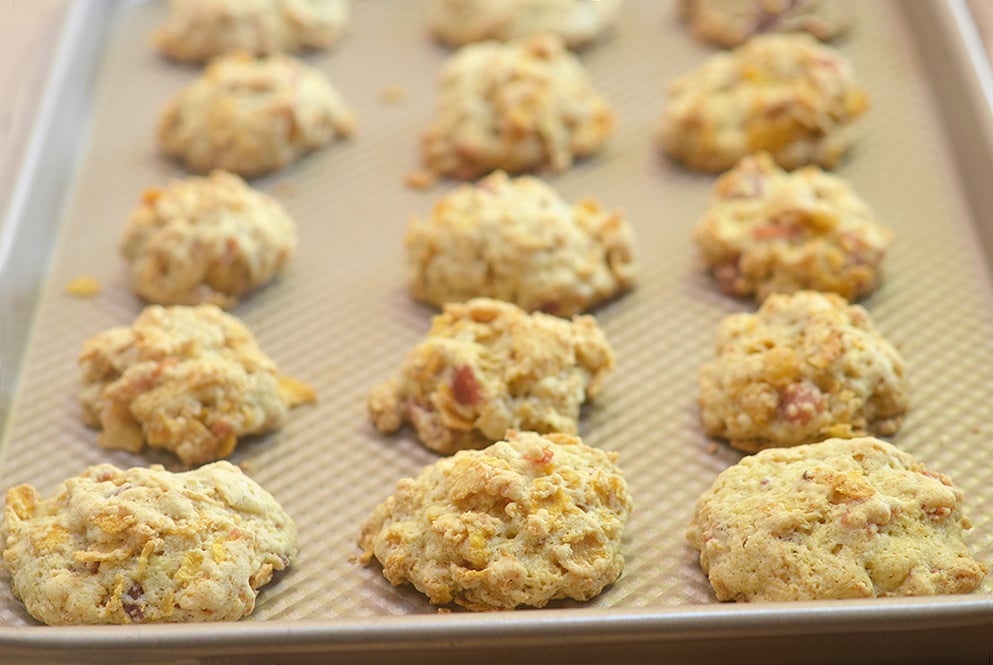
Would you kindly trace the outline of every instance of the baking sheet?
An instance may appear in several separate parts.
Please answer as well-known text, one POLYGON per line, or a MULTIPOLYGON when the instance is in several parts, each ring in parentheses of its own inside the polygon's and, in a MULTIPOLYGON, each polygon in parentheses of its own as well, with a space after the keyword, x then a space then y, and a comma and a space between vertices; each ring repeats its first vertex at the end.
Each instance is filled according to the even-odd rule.
MULTIPOLYGON (((284 504, 298 522, 300 555, 294 568, 260 594, 255 615, 238 624, 187 627, 145 626, 127 628, 136 645, 185 640, 204 645, 308 643, 360 652, 385 643, 430 649, 438 631, 460 631, 468 647, 482 647, 503 629, 561 645, 580 638, 604 642, 627 626, 650 633, 681 625, 684 639, 697 642, 689 626, 730 637, 741 621, 755 634, 811 630, 818 619, 881 629, 896 622, 963 623, 990 609, 991 579, 969 597, 775 606, 718 605, 683 535, 696 497, 740 454, 703 436, 696 406, 696 369, 711 357, 714 329, 721 316, 754 307, 719 294, 696 258, 689 232, 704 209, 713 180, 660 158, 650 141, 669 80, 703 61, 714 49, 694 42, 676 21, 673 2, 627 0, 614 38, 582 52, 594 81, 618 109, 618 129, 601 155, 548 180, 569 201, 591 195, 627 213, 635 229, 642 267, 637 290, 595 312, 617 352, 618 365, 597 402, 584 412, 580 433, 588 444, 618 451, 636 504, 624 538, 627 563, 623 577, 590 603, 559 602, 550 610, 487 615, 441 614, 411 587, 391 588, 377 568, 352 562, 360 522, 397 482, 436 459, 406 431, 390 438, 377 434, 365 415, 365 393, 394 372, 408 348, 423 337, 434 310, 410 301, 404 286, 402 237, 410 214, 424 214, 452 183, 424 192, 404 187, 404 176, 417 166, 417 137, 433 115, 436 73, 449 52, 426 38, 423 2, 416 0, 359 0, 351 34, 331 52, 309 56, 359 113, 360 131, 352 140, 338 142, 255 184, 277 196, 299 223, 300 249, 284 277, 235 309, 283 371, 313 384, 320 402, 295 410, 283 431, 240 445, 233 457, 284 504), (408 92, 401 104, 385 104, 380 92, 395 85, 408 92)), ((954 479, 966 494, 966 512, 975 526, 967 539, 978 559, 993 561, 993 470, 990 466, 993 311, 990 272, 925 69, 922 48, 905 17, 906 6, 895 1, 860 3, 857 29, 838 46, 852 58, 873 102, 852 155, 839 169, 896 233, 882 289, 865 301, 878 326, 906 355, 915 403, 894 443, 954 479)), ((155 152, 156 117, 168 97, 195 78, 197 69, 166 62, 149 49, 148 34, 164 15, 163 3, 108 3, 95 81, 61 100, 91 114, 84 132, 49 150, 82 148, 82 157, 62 191, 65 208, 43 280, 0 448, 0 488, 27 481, 45 491, 94 463, 178 466, 166 454, 102 450, 79 420, 75 358, 83 341, 104 328, 131 323, 142 305, 128 290, 116 246, 124 222, 145 188, 184 174, 155 152), (65 283, 84 273, 102 282, 104 292, 89 301, 64 294, 65 283)), ((23 646, 60 639, 98 645, 106 629, 17 629, 34 624, 0 577, 0 644, 23 646)))

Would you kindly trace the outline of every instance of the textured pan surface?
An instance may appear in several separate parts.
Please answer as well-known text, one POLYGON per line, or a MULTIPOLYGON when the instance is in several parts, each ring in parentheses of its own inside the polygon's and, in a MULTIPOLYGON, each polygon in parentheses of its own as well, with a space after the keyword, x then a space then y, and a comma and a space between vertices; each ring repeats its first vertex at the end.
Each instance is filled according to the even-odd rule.
MULTIPOLYGON (((309 56, 359 112, 360 132, 254 184, 278 196, 298 222, 301 246, 285 277, 235 309, 284 371, 316 386, 320 402, 296 410, 282 432, 241 445, 233 457, 281 501, 299 524, 301 554, 295 567, 262 593, 253 619, 325 620, 436 612, 416 590, 390 587, 376 567, 352 563, 359 523, 398 481, 436 459, 406 432, 387 438, 375 432, 364 413, 367 389, 393 373, 407 350, 424 335, 433 311, 412 302, 405 291, 402 240, 409 215, 426 213, 450 182, 423 193, 404 187, 403 176, 417 165, 417 136, 431 117, 436 96, 435 75, 448 52, 427 38, 422 1, 359 0, 351 34, 330 53, 309 56), (403 87, 408 96, 399 104, 385 104, 379 93, 391 86, 403 87)), ((627 0, 615 36, 582 52, 594 80, 618 109, 618 129, 601 155, 549 181, 569 200, 589 195, 628 214, 636 230, 642 267, 637 290, 596 312, 617 352, 618 365, 598 402, 586 411, 580 428, 586 443, 618 451, 636 503, 626 536, 627 565, 622 579, 590 604, 599 607, 659 607, 716 602, 683 534, 697 496, 740 455, 702 435, 696 404, 697 368, 711 357, 715 323, 728 313, 753 309, 750 303, 721 296, 698 262, 689 234, 707 201, 713 178, 688 172, 658 157, 651 140, 667 81, 703 61, 713 50, 692 40, 674 18, 674 2, 627 0)), ((865 302, 880 329, 904 351, 913 385, 914 406, 895 443, 962 486, 974 528, 967 538, 980 560, 993 560, 993 468, 988 462, 993 434, 993 303, 990 280, 907 26, 896 2, 860 2, 857 28, 839 47, 853 59, 873 102, 856 149, 839 170, 897 233, 881 290, 865 302)), ((162 2, 125 7, 114 24, 93 95, 92 123, 38 309, 19 385, 0 447, 0 488, 27 481, 45 491, 93 463, 176 465, 171 457, 101 450, 78 418, 76 356, 83 341, 101 329, 130 323, 142 307, 127 287, 116 244, 127 216, 146 186, 161 185, 182 172, 157 155, 154 138, 156 118, 166 99, 194 77, 197 70, 163 61, 148 46, 148 34, 162 17, 162 2), (105 291, 91 301, 64 295, 65 282, 82 273, 98 277, 105 291)), ((0 625, 33 624, 0 578, 0 625)))

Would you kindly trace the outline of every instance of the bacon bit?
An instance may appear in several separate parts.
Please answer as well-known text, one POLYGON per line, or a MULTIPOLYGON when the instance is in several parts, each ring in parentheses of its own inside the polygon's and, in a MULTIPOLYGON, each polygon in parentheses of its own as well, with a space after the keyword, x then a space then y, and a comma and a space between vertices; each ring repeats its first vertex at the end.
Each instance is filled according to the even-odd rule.
POLYGON ((537 459, 530 457, 526 454, 523 456, 525 460, 540 465, 546 465, 550 463, 554 456, 554 451, 547 447, 542 448, 542 456, 537 459))
POLYGON ((805 425, 825 409, 825 400, 823 395, 816 387, 803 383, 793 383, 785 388, 780 394, 780 401, 778 411, 781 418, 790 423, 805 425))
POLYGON ((407 90, 401 86, 391 85, 382 89, 379 93, 379 100, 385 104, 391 105, 395 105, 405 101, 408 95, 407 90))
POLYGON ((226 246, 226 252, 229 257, 234 256, 239 250, 240 245, 237 239, 232 237, 227 239, 226 246))
POLYGON ((212 434, 218 439, 225 439, 232 434, 233 430, 231 424, 225 421, 217 421, 209 428, 212 434))
POLYGON ((80 275, 70 280, 65 287, 65 292, 69 295, 86 298, 94 297, 102 292, 102 284, 95 278, 88 275, 80 275))
POLYGON ((560 308, 560 303, 556 301, 549 301, 541 304, 537 309, 541 312, 548 314, 554 315, 558 315, 560 308))
POLYGON ((721 291, 727 294, 738 294, 738 282, 740 273, 736 263, 732 264, 724 264, 713 267, 713 274, 721 291))
POLYGON ((460 404, 467 406, 473 406, 479 403, 480 397, 480 389, 472 368, 466 364, 462 364, 455 372, 451 381, 451 386, 454 398, 460 404))
POLYGON ((423 169, 408 173, 405 179, 405 184, 409 187, 421 190, 428 189, 434 186, 438 180, 438 174, 431 170, 423 169))
POLYGON ((801 229, 795 225, 785 226, 769 224, 755 227, 752 232, 754 240, 771 240, 797 237, 802 233, 801 229))
POLYGON ((136 582, 131 584, 122 596, 122 608, 132 622, 141 622, 144 618, 145 613, 140 603, 144 593, 143 587, 136 582))

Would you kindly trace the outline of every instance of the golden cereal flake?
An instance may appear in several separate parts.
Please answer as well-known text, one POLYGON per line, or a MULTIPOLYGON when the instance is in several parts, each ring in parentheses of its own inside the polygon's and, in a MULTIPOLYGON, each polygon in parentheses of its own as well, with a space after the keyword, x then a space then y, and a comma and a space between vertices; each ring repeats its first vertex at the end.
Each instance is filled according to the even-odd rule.
POLYGON ((3 564, 9 574, 12 591, 32 616, 48 625, 223 621, 240 619, 253 611, 259 588, 268 583, 274 572, 287 568, 296 554, 296 525, 272 496, 234 466, 223 460, 186 473, 172 473, 159 466, 121 470, 107 464, 95 466, 59 485, 50 498, 44 498, 29 484, 8 489, 2 524, 3 564))
POLYGON ((612 348, 593 317, 585 314, 569 320, 542 313, 530 314, 512 304, 480 297, 464 303, 450 303, 434 318, 427 338, 411 350, 401 365, 399 375, 374 388, 368 396, 369 415, 380 432, 391 433, 410 421, 425 447, 446 454, 462 449, 483 447, 502 438, 508 429, 576 434, 581 403, 596 396, 615 363, 612 348))
POLYGON ((750 456, 721 473, 699 500, 686 537, 700 552, 700 563, 719 600, 776 601, 970 593, 980 585, 988 569, 973 558, 963 540, 963 531, 971 527, 962 510, 962 492, 944 475, 927 470, 923 464, 889 444, 873 438, 836 439, 785 449, 772 449, 750 456))
POLYGON ((454 603, 474 611, 512 609, 521 605, 541 607, 553 599, 568 598, 584 601, 593 598, 622 574, 624 562, 620 543, 632 504, 625 478, 615 463, 616 455, 586 446, 576 436, 510 431, 505 439, 479 451, 463 451, 430 465, 415 478, 399 481, 395 494, 379 505, 363 525, 359 541, 365 561, 374 557, 382 564, 385 577, 394 585, 410 583, 436 604, 454 603))
POLYGON ((70 295, 83 298, 91 298, 100 294, 102 290, 102 285, 98 279, 89 275, 79 275, 68 282, 65 287, 65 292, 70 295))

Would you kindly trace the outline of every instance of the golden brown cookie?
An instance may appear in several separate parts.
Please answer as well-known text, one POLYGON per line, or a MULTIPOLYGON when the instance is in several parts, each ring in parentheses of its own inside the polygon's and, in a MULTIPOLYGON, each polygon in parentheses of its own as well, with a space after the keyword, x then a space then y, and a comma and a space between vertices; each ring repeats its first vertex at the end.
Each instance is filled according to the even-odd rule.
POLYGON ((699 500, 686 537, 700 552, 700 562, 719 600, 777 601, 969 593, 979 586, 988 569, 973 558, 963 540, 963 531, 971 526, 962 513, 962 492, 944 475, 930 471, 910 455, 874 438, 836 439, 785 449, 769 449, 747 458, 721 473, 699 500))
POLYGON ((229 462, 218 462, 184 473, 172 473, 159 466, 121 470, 107 464, 95 466, 60 484, 49 498, 43 498, 32 485, 20 485, 7 491, 2 528, 3 564, 9 574, 12 590, 32 616, 48 625, 223 621, 236 620, 253 612, 258 591, 277 572, 289 566, 296 553, 296 529, 293 521, 271 495, 229 462))
POLYGON ((897 431, 908 408, 908 389, 902 356, 875 328, 867 312, 859 305, 850 305, 838 295, 801 290, 791 295, 775 294, 766 299, 756 314, 734 314, 722 320, 717 331, 716 358, 700 369, 700 405, 703 424, 707 434, 727 439, 733 447, 752 452, 769 447, 790 446, 818 441, 832 437, 851 437, 869 434, 890 435, 897 431))
POLYGON ((473 185, 464 185, 439 200, 426 220, 412 219, 406 234, 409 285, 414 297, 438 306, 477 297, 489 297, 512 302, 529 311, 539 310, 562 316, 578 314, 632 287, 636 270, 633 233, 629 223, 620 214, 607 212, 596 200, 588 198, 570 206, 541 180, 528 176, 512 179, 497 171, 473 185))
POLYGON ((410 583, 436 604, 454 603, 474 611, 512 609, 521 605, 541 607, 556 598, 591 599, 619 577, 625 565, 620 543, 632 503, 624 476, 615 463, 617 455, 585 446, 576 436, 510 431, 505 439, 482 450, 463 451, 428 466, 416 478, 399 481, 395 494, 379 505, 364 523, 359 541, 366 561, 374 557, 382 564, 385 577, 394 585, 410 583))
POLYGON ((805 32, 822 41, 829 41, 841 35, 851 27, 855 16, 855 0, 680 0, 679 10, 691 33, 698 39, 726 47, 737 47, 756 35, 773 32, 805 32))
POLYGON ((449 303, 433 321, 428 337, 412 349, 403 362, 398 376, 372 389, 367 400, 370 416, 379 431, 390 434, 409 421, 426 447, 446 455, 462 449, 481 448, 501 439, 508 429, 576 434, 581 403, 596 396, 614 365, 613 350, 592 316, 584 315, 568 320, 542 313, 529 314, 513 304, 479 297, 464 303, 449 303))

